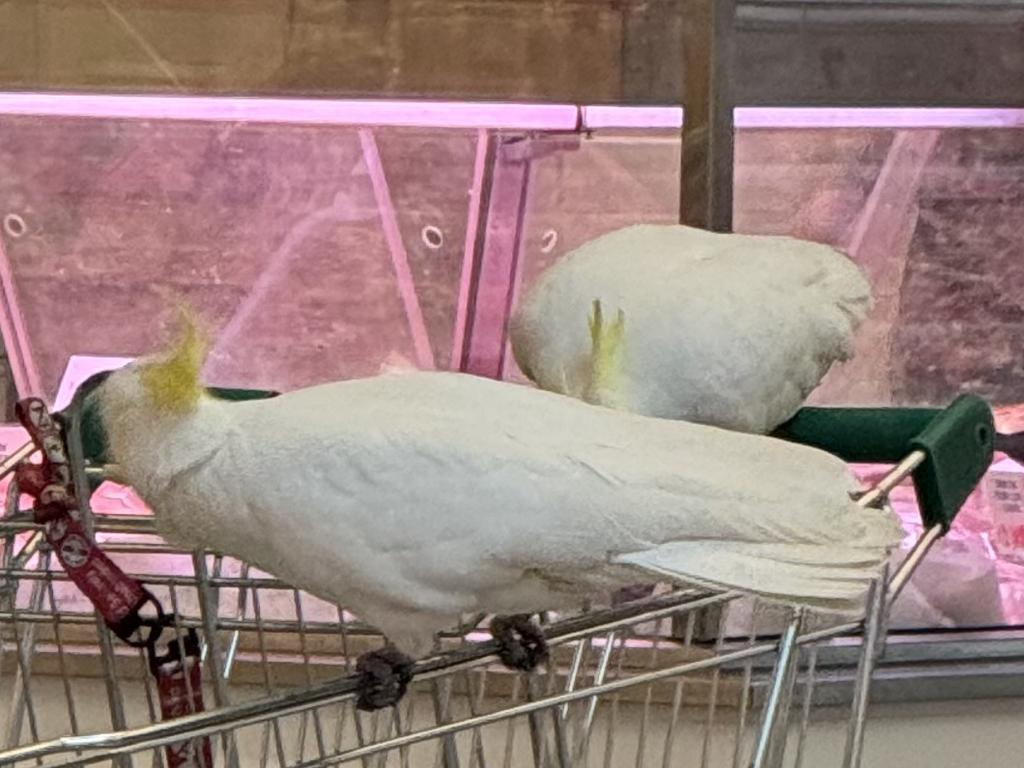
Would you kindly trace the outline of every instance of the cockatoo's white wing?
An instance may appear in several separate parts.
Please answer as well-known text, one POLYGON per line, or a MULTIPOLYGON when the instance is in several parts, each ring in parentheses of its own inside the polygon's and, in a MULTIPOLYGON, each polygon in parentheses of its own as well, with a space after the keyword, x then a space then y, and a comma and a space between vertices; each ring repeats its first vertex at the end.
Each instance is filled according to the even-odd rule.
POLYGON ((767 432, 792 416, 834 363, 848 358, 853 352, 853 332, 872 306, 869 286, 858 268, 846 256, 829 246, 783 237, 719 234, 682 226, 639 225, 618 230, 591 241, 563 258, 539 277, 517 309, 511 324, 512 349, 522 371, 542 388, 583 398, 591 375, 591 340, 586 323, 594 300, 599 300, 608 316, 621 309, 625 317, 625 333, 616 384, 587 398, 592 401, 647 415, 688 420, 744 431, 767 432))
POLYGON ((245 404, 204 401, 196 413, 159 438, 165 450, 136 482, 169 538, 189 546, 207 546, 241 557, 307 590, 349 606, 388 631, 405 615, 451 617, 470 611, 511 612, 563 607, 553 602, 633 583, 645 572, 698 583, 749 590, 778 599, 844 610, 859 606, 871 578, 901 535, 898 524, 884 511, 859 509, 847 495, 855 485, 842 462, 822 452, 772 439, 601 409, 543 391, 456 374, 410 373, 322 386, 245 404), (160 465, 182 467, 170 481, 160 465), (174 452, 206 457, 189 464, 174 452))

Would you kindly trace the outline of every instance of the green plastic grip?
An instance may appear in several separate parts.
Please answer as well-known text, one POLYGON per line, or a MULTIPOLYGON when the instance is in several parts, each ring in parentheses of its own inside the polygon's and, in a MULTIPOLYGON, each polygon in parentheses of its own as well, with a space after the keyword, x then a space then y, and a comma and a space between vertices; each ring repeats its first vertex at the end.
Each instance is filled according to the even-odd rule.
POLYGON ((993 415, 988 405, 978 397, 961 397, 941 414, 933 419, 911 443, 911 447, 925 452, 927 458, 912 474, 924 525, 930 527, 939 524, 948 530, 963 504, 974 490, 991 464, 995 448, 995 427, 993 415))
POLYGON ((835 408, 805 407, 772 434, 776 437, 824 450, 850 463, 898 463, 909 453, 911 441, 924 431, 930 422, 942 413, 942 409, 920 408, 835 408))
POLYGON ((775 432, 774 436, 830 452, 848 462, 859 463, 896 464, 918 449, 925 453, 925 458, 912 474, 923 522, 928 528, 938 524, 948 529, 962 505, 977 486, 992 461, 995 447, 995 426, 991 410, 985 401, 973 395, 961 395, 947 409, 907 408, 805 408, 775 432))

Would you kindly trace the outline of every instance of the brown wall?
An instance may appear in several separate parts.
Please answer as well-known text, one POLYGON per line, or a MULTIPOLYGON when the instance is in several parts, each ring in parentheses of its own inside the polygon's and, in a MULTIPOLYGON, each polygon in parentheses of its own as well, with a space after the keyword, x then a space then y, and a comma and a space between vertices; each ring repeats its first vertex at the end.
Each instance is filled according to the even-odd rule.
MULTIPOLYGON (((728 4, 727 0, 0 0, 0 88, 167 90, 213 92, 518 99, 586 102, 678 103, 682 95, 682 28, 712 2, 728 4)), ((794 4, 740 0, 735 23, 734 97, 742 104, 855 104, 1009 106, 1024 104, 1024 10, 993 2, 864 4, 808 2, 807 9, 794 4)))
POLYGON ((0 0, 0 87, 68 89, 146 89, 227 92, 301 92, 364 95, 379 94, 506 98, 592 102, 611 101, 651 90, 659 71, 666 70, 677 83, 676 62, 653 56, 650 45, 632 46, 636 34, 671 33, 673 24, 659 21, 664 15, 678 19, 678 0, 37 0, 0 0))

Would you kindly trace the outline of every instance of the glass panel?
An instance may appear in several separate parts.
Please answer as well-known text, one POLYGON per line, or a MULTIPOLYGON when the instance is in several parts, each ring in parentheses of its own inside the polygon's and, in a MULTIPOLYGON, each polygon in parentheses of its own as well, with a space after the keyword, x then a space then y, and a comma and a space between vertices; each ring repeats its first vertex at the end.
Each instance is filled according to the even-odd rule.
MULTIPOLYGON (((860 333, 856 358, 832 371, 811 401, 832 404, 946 405, 961 392, 975 392, 999 407, 997 422, 1002 433, 1024 429, 1024 260, 1020 259, 1024 242, 1024 128, 919 127, 887 128, 741 127, 736 140, 735 229, 740 232, 791 235, 830 243, 846 249, 871 277, 877 306, 860 333)), ((893 616, 893 627, 972 627, 1024 623, 1024 529, 1021 500, 1024 469, 1008 459, 998 461, 961 513, 952 532, 931 552, 893 616)), ((912 489, 903 486, 894 495, 894 503, 908 530, 920 530, 912 489)), ((774 112, 783 126, 797 110, 764 110, 774 112)), ((850 122, 864 126, 869 110, 850 122)))
MULTIPOLYGON (((564 108, 518 106, 512 112, 532 124, 519 130, 477 129, 469 119, 443 128, 379 127, 284 122, 16 116, 0 116, 0 273, 6 304, 0 323, 11 354, 4 419, 10 421, 15 382, 51 398, 90 363, 80 356, 131 357, 162 344, 172 319, 165 290, 181 293, 202 310, 218 343, 206 376, 218 384, 285 389, 375 373, 391 362, 459 369, 523 382, 505 340, 505 324, 518 296, 555 260, 604 232, 637 222, 670 223, 677 219, 681 144, 672 114, 643 130, 605 127, 585 133, 542 128, 565 119, 564 108)), ((1024 129, 891 126, 830 113, 832 127, 795 127, 786 110, 771 110, 786 127, 738 119, 735 216, 737 231, 793 235, 843 246, 869 272, 879 305, 862 331, 857 358, 834 371, 812 399, 818 403, 947 404, 960 390, 976 391, 999 407, 1003 432, 1024 430, 1020 345, 1024 338, 1024 264, 1017 256, 1024 227, 1024 129)), ((913 585, 919 594, 894 616, 894 626, 976 626, 1024 622, 1024 524, 1019 523, 1024 470, 1009 459, 996 465, 913 585)), ((893 499, 909 531, 919 524, 911 492, 903 487, 893 499)), ((138 505, 110 485, 96 501, 120 509, 138 505)))
POLYGON ((37 390, 52 398, 71 355, 78 353, 133 357, 163 343, 171 316, 164 288, 183 294, 201 310, 217 339, 207 375, 215 383, 286 389, 373 373, 395 353, 423 367, 450 365, 477 131, 470 130, 360 129, 350 127, 7 116, 0 118, 0 213, 6 225, 3 242, 24 327, 27 374, 37 390))
MULTIPOLYGON (((636 223, 675 223, 679 214, 680 137, 677 131, 652 129, 644 131, 598 130, 566 146, 563 138, 561 151, 547 153, 536 161, 532 170, 525 221, 525 236, 518 276, 518 294, 524 293, 542 271, 569 252, 604 233, 636 223)), ((506 354, 504 375, 508 380, 527 382, 510 353, 506 354)))

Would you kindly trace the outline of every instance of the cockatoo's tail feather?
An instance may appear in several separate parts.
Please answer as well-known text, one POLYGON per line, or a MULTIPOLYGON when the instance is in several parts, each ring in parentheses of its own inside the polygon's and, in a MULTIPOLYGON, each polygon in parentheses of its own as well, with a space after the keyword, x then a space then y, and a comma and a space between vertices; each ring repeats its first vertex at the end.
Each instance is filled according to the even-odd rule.
POLYGON ((160 411, 179 413, 187 413, 195 408, 204 390, 200 382, 200 375, 209 346, 207 337, 196 312, 186 304, 180 303, 178 307, 183 327, 180 338, 165 355, 143 365, 140 370, 141 383, 153 406, 160 411))
POLYGON ((591 341, 591 375, 588 400, 597 404, 612 405, 606 399, 605 394, 616 390, 620 385, 625 326, 625 314, 620 308, 614 321, 608 324, 604 322, 601 300, 594 299, 592 306, 592 311, 589 321, 591 341))

